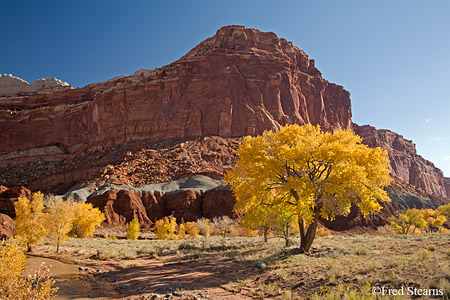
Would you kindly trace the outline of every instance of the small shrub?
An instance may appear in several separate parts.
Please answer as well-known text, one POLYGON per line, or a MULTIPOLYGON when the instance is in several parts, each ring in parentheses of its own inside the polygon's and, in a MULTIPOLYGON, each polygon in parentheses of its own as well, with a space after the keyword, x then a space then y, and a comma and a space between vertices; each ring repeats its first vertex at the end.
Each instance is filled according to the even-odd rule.
POLYGON ((50 271, 48 266, 47 268, 43 262, 40 266, 36 273, 25 278, 21 277, 21 275, 25 270, 25 258, 23 244, 15 241, 8 243, 2 241, 0 244, 0 299, 17 300, 29 299, 42 300, 50 300, 55 298, 58 288, 54 288, 53 286, 55 282, 49 275, 50 271))
POLYGON ((325 227, 319 227, 316 231, 316 235, 322 237, 330 236, 331 235, 331 231, 325 227))
POLYGON ((214 229, 214 224, 210 222, 210 220, 206 218, 202 218, 197 221, 198 226, 200 230, 200 234, 206 237, 207 238, 209 238, 212 233, 214 229))
POLYGON ((177 225, 176 220, 177 219, 172 216, 168 216, 170 217, 166 217, 163 219, 156 221, 155 226, 155 233, 158 239, 173 239, 176 237, 175 232, 177 225))
POLYGON ((186 225, 186 230, 189 236, 189 238, 198 238, 200 230, 198 224, 195 222, 187 222, 186 225))
POLYGON ((431 258, 431 252, 427 250, 422 250, 418 252, 417 251, 416 257, 417 255, 417 258, 421 261, 427 260, 431 258))
POLYGON ((430 247, 429 245, 427 249, 432 252, 433 252, 437 249, 436 248, 434 245, 430 245, 430 247))
POLYGON ((233 220, 229 217, 224 215, 225 216, 218 217, 214 217, 213 220, 214 227, 219 231, 219 233, 222 237, 226 237, 230 232, 231 226, 233 224, 233 220))
POLYGON ((140 227, 139 220, 136 218, 126 225, 127 229, 127 233, 126 238, 129 239, 134 240, 138 239, 140 230, 140 227))
POLYGON ((450 282, 449 280, 445 278, 441 278, 439 281, 438 285, 438 289, 442 290, 443 294, 443 299, 450 299, 450 282))
POLYGON ((187 238, 184 236, 186 235, 185 226, 184 224, 180 224, 179 226, 178 233, 178 237, 179 239, 183 239, 187 238))
POLYGON ((360 248, 355 251, 355 255, 362 256, 364 256, 368 254, 368 250, 365 248, 360 248))

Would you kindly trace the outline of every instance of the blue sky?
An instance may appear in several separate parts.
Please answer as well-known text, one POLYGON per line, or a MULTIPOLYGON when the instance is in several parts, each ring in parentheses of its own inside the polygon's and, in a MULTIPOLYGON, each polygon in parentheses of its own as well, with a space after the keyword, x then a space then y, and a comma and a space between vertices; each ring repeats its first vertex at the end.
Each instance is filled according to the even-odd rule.
POLYGON ((0 40, 0 74, 10 73, 29 81, 44 77, 56 77, 77 87, 122 75, 128 75, 139 69, 159 67, 178 59, 201 41, 215 34, 216 30, 225 25, 236 24, 272 32, 291 41, 316 61, 316 65, 327 80, 344 86, 351 93, 354 122, 392 130, 415 142, 419 153, 444 171, 445 175, 450 177, 450 16, 450 1, 446 0, 388 0, 366 1, 355 0, 277 1, 105 1, 44 1, 0 0, 0 18, 2 25, 0 40))

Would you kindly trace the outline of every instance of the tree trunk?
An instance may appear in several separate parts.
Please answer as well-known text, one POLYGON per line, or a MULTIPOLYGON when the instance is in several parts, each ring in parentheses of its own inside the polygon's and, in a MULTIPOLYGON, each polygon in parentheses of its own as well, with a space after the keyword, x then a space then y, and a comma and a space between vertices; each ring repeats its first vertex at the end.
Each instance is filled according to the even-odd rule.
POLYGON ((269 228, 264 228, 264 242, 268 242, 268 232, 269 228))
POLYGON ((291 226, 287 225, 286 226, 284 231, 285 247, 289 247, 290 246, 289 237, 289 227, 291 226))
POLYGON ((321 207, 316 205, 313 223, 311 223, 308 227, 306 234, 305 235, 304 229, 303 220, 302 220, 300 225, 300 220, 299 223, 300 227, 301 241, 300 249, 304 252, 306 253, 310 251, 313 242, 315 238, 316 232, 318 225, 319 215, 321 207))

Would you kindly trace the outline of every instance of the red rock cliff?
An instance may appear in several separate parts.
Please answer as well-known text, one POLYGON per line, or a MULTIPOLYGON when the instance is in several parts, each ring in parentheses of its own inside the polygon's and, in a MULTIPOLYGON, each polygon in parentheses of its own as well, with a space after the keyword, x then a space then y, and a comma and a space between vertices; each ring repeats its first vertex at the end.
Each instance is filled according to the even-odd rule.
POLYGON ((168 139, 215 135, 231 137, 262 133, 265 129, 273 129, 287 123, 307 123, 320 124, 325 128, 351 128, 350 94, 340 86, 327 82, 304 52, 273 33, 266 33, 240 26, 228 26, 218 30, 216 35, 204 41, 179 60, 160 69, 139 71, 131 76, 125 76, 77 89, 45 94, 0 99, 0 152, 9 156, 2 155, 3 160, 25 156, 58 156, 115 145, 144 138, 168 139))
POLYGON ((444 179, 442 171, 434 166, 434 164, 417 154, 415 145, 412 141, 404 139, 403 136, 389 130, 378 130, 370 125, 361 126, 354 124, 354 131, 363 138, 363 143, 371 147, 380 147, 388 150, 390 161, 390 165, 391 175, 399 179, 403 182, 410 184, 421 189, 427 193, 435 194, 442 197, 448 197, 446 188, 444 184, 444 179))

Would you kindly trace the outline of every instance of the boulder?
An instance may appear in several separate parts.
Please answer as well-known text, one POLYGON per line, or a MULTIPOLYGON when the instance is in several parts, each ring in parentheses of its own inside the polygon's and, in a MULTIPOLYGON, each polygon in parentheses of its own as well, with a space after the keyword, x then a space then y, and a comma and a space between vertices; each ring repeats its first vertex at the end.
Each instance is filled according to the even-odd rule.
POLYGON ((15 226, 13 219, 7 215, 0 213, 0 240, 4 240, 7 239, 13 234, 15 226))

